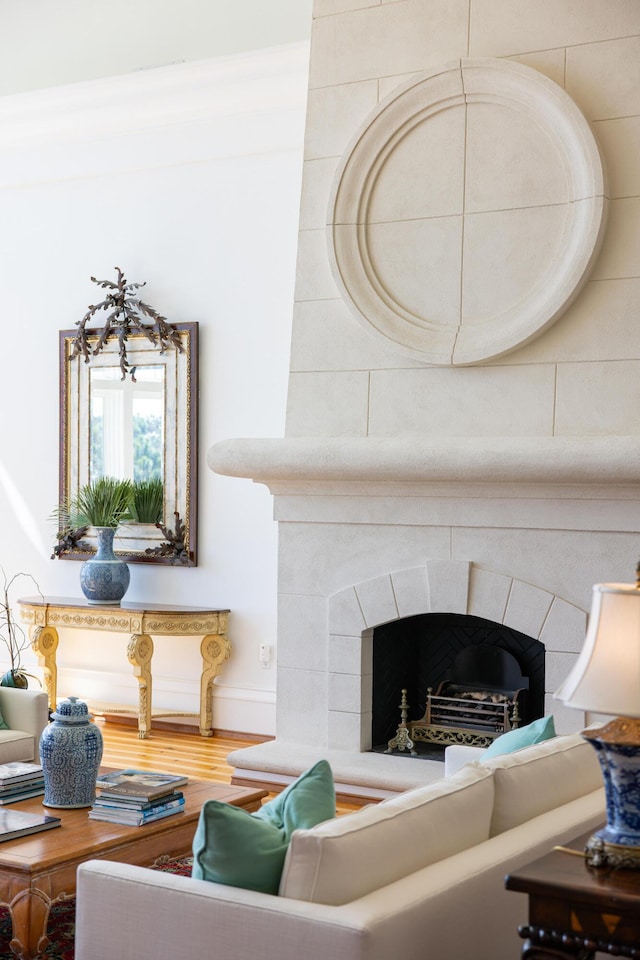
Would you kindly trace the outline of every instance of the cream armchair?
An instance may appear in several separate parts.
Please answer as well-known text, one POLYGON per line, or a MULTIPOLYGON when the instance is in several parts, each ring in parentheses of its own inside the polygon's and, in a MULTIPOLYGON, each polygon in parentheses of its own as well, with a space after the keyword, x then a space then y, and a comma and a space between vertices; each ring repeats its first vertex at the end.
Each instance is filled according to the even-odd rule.
POLYGON ((0 712, 9 729, 0 729, 0 764, 16 761, 30 761, 39 762, 39 743, 41 734, 49 721, 49 711, 47 694, 38 690, 26 690, 0 686, 0 712))

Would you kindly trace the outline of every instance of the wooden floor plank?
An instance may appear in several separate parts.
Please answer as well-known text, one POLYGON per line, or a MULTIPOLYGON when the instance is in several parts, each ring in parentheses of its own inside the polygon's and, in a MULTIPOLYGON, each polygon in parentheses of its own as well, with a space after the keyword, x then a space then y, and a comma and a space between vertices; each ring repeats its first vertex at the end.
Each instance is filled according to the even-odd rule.
MULTIPOLYGON (((139 769, 181 773, 194 778, 230 784, 233 768, 226 760, 229 752, 254 745, 259 740, 223 736, 201 737, 199 733, 153 730, 148 738, 139 740, 136 726, 95 719, 103 735, 103 750, 102 765, 118 769, 128 767, 139 769)), ((339 801, 337 805, 338 814, 342 814, 358 810, 360 806, 339 801)))

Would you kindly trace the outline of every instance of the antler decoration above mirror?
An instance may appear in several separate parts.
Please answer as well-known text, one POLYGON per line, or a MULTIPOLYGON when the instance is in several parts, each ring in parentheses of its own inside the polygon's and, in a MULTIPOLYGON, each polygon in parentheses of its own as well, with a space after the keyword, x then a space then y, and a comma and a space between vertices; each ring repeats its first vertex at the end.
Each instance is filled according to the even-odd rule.
POLYGON ((128 373, 135 383, 135 366, 130 367, 127 357, 126 343, 130 331, 139 331, 154 345, 160 345, 160 355, 171 345, 182 353, 179 331, 152 307, 133 295, 135 291, 146 285, 146 283, 128 283, 121 269, 116 266, 117 282, 99 280, 92 276, 91 281, 110 291, 100 303, 90 305, 86 314, 77 324, 78 330, 69 359, 82 355, 86 363, 101 351, 108 339, 117 338, 119 345, 119 356, 123 381, 128 373), (97 341, 93 347, 89 344, 89 336, 98 332, 91 328, 87 329, 87 325, 100 310, 110 311, 99 334, 97 341), (153 322, 146 322, 145 317, 153 322))

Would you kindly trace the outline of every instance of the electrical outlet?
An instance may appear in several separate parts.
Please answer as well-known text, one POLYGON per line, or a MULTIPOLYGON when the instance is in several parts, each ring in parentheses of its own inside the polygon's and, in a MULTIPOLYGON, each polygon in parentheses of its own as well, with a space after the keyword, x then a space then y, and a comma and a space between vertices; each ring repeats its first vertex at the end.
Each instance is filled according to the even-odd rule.
POLYGON ((270 648, 269 644, 261 643, 259 649, 259 658, 262 665, 266 668, 270 668, 270 648))

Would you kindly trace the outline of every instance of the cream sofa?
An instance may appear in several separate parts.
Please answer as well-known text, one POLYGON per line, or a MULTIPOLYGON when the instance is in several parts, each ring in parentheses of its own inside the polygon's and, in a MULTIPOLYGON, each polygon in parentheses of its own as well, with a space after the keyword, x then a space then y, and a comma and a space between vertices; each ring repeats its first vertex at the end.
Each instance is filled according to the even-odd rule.
POLYGON ((474 956, 495 960, 511 960, 519 955, 518 924, 527 921, 526 897, 504 890, 505 875, 539 855, 604 821, 605 810, 601 773, 593 749, 578 734, 559 737, 489 761, 467 763, 451 776, 350 814, 293 834, 277 896, 167 874, 130 865, 94 860, 79 866, 77 883, 76 960, 172 960, 185 956, 218 960, 386 960, 461 960, 474 956))
POLYGON ((0 764, 18 761, 22 762, 39 761, 39 743, 41 734, 49 721, 48 696, 43 692, 0 686, 0 712, 9 729, 0 729, 0 764))

